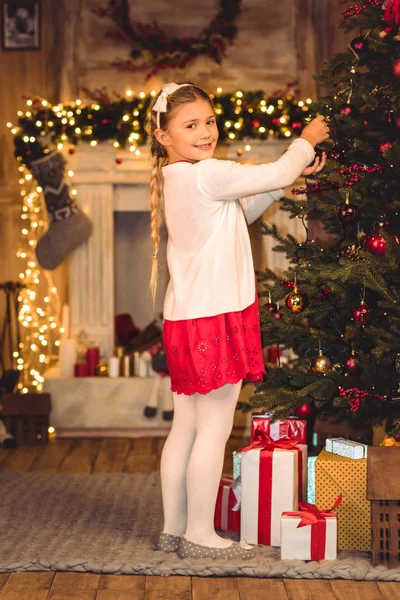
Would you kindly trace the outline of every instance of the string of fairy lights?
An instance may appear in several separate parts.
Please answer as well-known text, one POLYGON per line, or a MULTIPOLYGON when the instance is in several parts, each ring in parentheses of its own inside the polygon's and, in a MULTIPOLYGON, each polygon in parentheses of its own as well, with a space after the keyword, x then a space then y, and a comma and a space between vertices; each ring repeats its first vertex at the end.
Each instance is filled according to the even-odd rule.
MULTIPOLYGON (((18 160, 28 165, 33 161, 56 149, 62 151, 68 144, 68 150, 72 155, 78 142, 85 142, 94 147, 101 142, 112 140, 116 150, 128 148, 135 155, 140 156, 140 147, 146 144, 145 119, 150 103, 156 92, 141 92, 136 96, 131 90, 127 90, 124 96, 114 101, 107 97, 102 100, 84 104, 80 98, 71 103, 52 105, 47 100, 39 98, 27 99, 27 111, 18 111, 18 124, 7 123, 14 137, 15 153, 18 160)), ((263 91, 224 93, 222 88, 218 88, 215 94, 210 94, 214 102, 220 137, 220 141, 237 141, 254 139, 265 140, 269 137, 286 139, 298 134, 309 119, 313 108, 311 99, 299 100, 289 94, 282 97, 268 97, 263 91)))
POLYGON ((37 183, 32 174, 25 165, 20 165, 18 169, 20 176, 21 195, 23 201, 21 215, 22 225, 20 243, 17 253, 17 258, 22 262, 19 278, 21 286, 18 297, 19 305, 18 320, 21 332, 21 339, 18 350, 13 353, 14 365, 20 372, 20 378, 17 387, 20 393, 25 394, 32 391, 42 392, 44 380, 43 374, 58 358, 59 337, 63 332, 59 325, 60 311, 61 307, 57 290, 53 283, 51 272, 43 270, 39 267, 35 253, 37 242, 46 231, 47 221, 44 212, 43 190, 37 183))
MULTIPOLYGON (((123 162, 117 152, 126 148, 135 156, 141 156, 141 148, 146 142, 145 119, 150 103, 156 92, 134 94, 133 90, 127 90, 124 96, 112 101, 108 96, 86 104, 80 98, 71 103, 51 104, 48 100, 41 98, 27 98, 25 111, 18 111, 18 124, 6 123, 14 139, 15 153, 18 164, 20 190, 22 199, 21 228, 21 242, 16 255, 22 262, 19 278, 22 287, 18 297, 20 307, 18 317, 21 333, 19 348, 14 354, 14 365, 21 373, 17 389, 23 394, 33 391, 42 392, 45 372, 57 361, 60 338, 64 332, 60 324, 60 300, 50 272, 40 268, 35 254, 36 244, 46 231, 48 225, 42 188, 38 184, 30 169, 31 163, 54 151, 65 151, 73 155, 79 142, 87 143, 94 147, 103 142, 111 140, 116 151, 116 163, 123 162)), ((244 151, 251 152, 251 139, 265 140, 270 137, 285 139, 298 134, 311 115, 312 99, 298 100, 290 95, 279 97, 268 97, 263 91, 224 93, 221 87, 211 96, 214 102, 221 141, 231 142, 244 140, 244 147, 236 149, 239 157, 244 151)), ((67 170, 70 182, 74 174, 72 170, 67 170)), ((76 196, 78 191, 71 186, 71 195, 76 196)))

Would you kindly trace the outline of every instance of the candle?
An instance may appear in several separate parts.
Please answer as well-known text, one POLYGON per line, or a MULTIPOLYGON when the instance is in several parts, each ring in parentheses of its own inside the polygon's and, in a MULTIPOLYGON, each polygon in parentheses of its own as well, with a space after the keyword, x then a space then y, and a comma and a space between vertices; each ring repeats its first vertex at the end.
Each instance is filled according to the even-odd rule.
POLYGON ((115 356, 111 356, 108 361, 109 377, 114 378, 119 377, 120 365, 120 359, 115 356))
POLYGON ((125 355, 123 359, 123 373, 125 377, 129 377, 131 375, 130 370, 130 357, 129 355, 125 355))
POLYGON ((96 376, 96 369, 99 362, 100 356, 100 350, 98 346, 92 346, 87 348, 86 353, 86 361, 88 368, 88 376, 96 376))
POLYGON ((62 307, 62 327, 64 330, 62 337, 68 339, 70 335, 70 308, 68 304, 64 304, 62 307))
POLYGON ((76 344, 75 340, 62 338, 60 341, 59 354, 59 372, 61 378, 72 377, 74 376, 74 365, 76 361, 76 344))
POLYGON ((74 371, 75 377, 87 377, 88 375, 88 367, 87 363, 76 363, 74 367, 74 371))

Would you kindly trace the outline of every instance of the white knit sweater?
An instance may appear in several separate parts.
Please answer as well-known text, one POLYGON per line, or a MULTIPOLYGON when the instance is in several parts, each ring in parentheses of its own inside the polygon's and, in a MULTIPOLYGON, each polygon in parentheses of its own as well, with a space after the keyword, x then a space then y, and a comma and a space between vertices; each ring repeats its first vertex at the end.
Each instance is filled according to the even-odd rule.
POLYGON ((165 213, 168 234, 167 257, 170 279, 164 303, 164 318, 173 321, 191 319, 242 310, 255 301, 255 276, 247 223, 255 222, 273 202, 284 196, 283 188, 294 183, 304 169, 315 157, 314 149, 305 139, 299 138, 294 141, 279 160, 273 163, 258 165, 243 165, 233 161, 206 159, 196 163, 176 162, 163 168, 165 213))

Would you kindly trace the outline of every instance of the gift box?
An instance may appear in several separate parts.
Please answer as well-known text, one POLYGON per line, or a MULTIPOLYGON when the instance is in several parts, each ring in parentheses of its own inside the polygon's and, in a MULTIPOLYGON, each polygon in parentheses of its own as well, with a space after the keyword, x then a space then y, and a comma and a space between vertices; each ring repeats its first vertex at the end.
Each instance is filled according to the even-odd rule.
POLYGON ((368 446, 364 444, 343 438, 326 438, 325 449, 330 452, 353 459, 360 459, 367 458, 367 454, 368 446))
POLYGON ((350 550, 371 551, 371 522, 370 503, 366 498, 367 486, 367 459, 354 460, 322 450, 316 461, 316 506, 330 506, 338 495, 342 493, 343 501, 337 510, 338 524, 338 550, 350 550))
POLYGON ((307 476, 307 502, 311 504, 315 504, 316 500, 315 485, 315 468, 317 456, 308 457, 307 476))
POLYGON ((214 520, 215 529, 232 532, 240 532, 240 480, 229 478, 222 478, 219 487, 216 504, 214 520))
POLYGON ((235 479, 241 476, 241 461, 242 455, 240 451, 238 452, 234 451, 233 454, 233 478, 235 479))
POLYGON ((306 444, 306 421, 295 418, 288 419, 284 421, 279 421, 271 422, 271 417, 270 413, 265 415, 261 415, 253 416, 252 423, 252 428, 251 441, 262 439, 266 436, 273 440, 285 439, 290 440, 295 440, 302 444, 306 444))
POLYGON ((269 441, 265 440, 254 442, 242 450, 242 470, 241 475, 242 491, 241 514, 241 535, 250 544, 262 544, 274 546, 280 546, 281 512, 295 510, 306 489, 307 469, 307 446, 299 444, 292 440, 269 441))
POLYGON ((337 557, 337 518, 333 511, 338 507, 342 500, 339 496, 333 507, 326 511, 320 511, 315 505, 303 503, 299 505, 300 511, 290 512, 283 512, 281 519, 281 559, 320 560, 335 560, 337 557))

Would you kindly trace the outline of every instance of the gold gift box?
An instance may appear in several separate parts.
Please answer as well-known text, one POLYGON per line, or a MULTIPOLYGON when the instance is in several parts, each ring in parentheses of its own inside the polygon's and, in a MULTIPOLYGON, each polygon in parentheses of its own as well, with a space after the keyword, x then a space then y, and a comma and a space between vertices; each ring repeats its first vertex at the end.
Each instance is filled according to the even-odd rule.
POLYGON ((356 460, 338 455, 322 450, 316 461, 316 505, 324 509, 332 506, 340 493, 343 495, 343 503, 337 508, 338 534, 338 550, 350 550, 371 551, 371 514, 370 501, 366 499, 367 485, 367 459, 360 459, 356 460))

